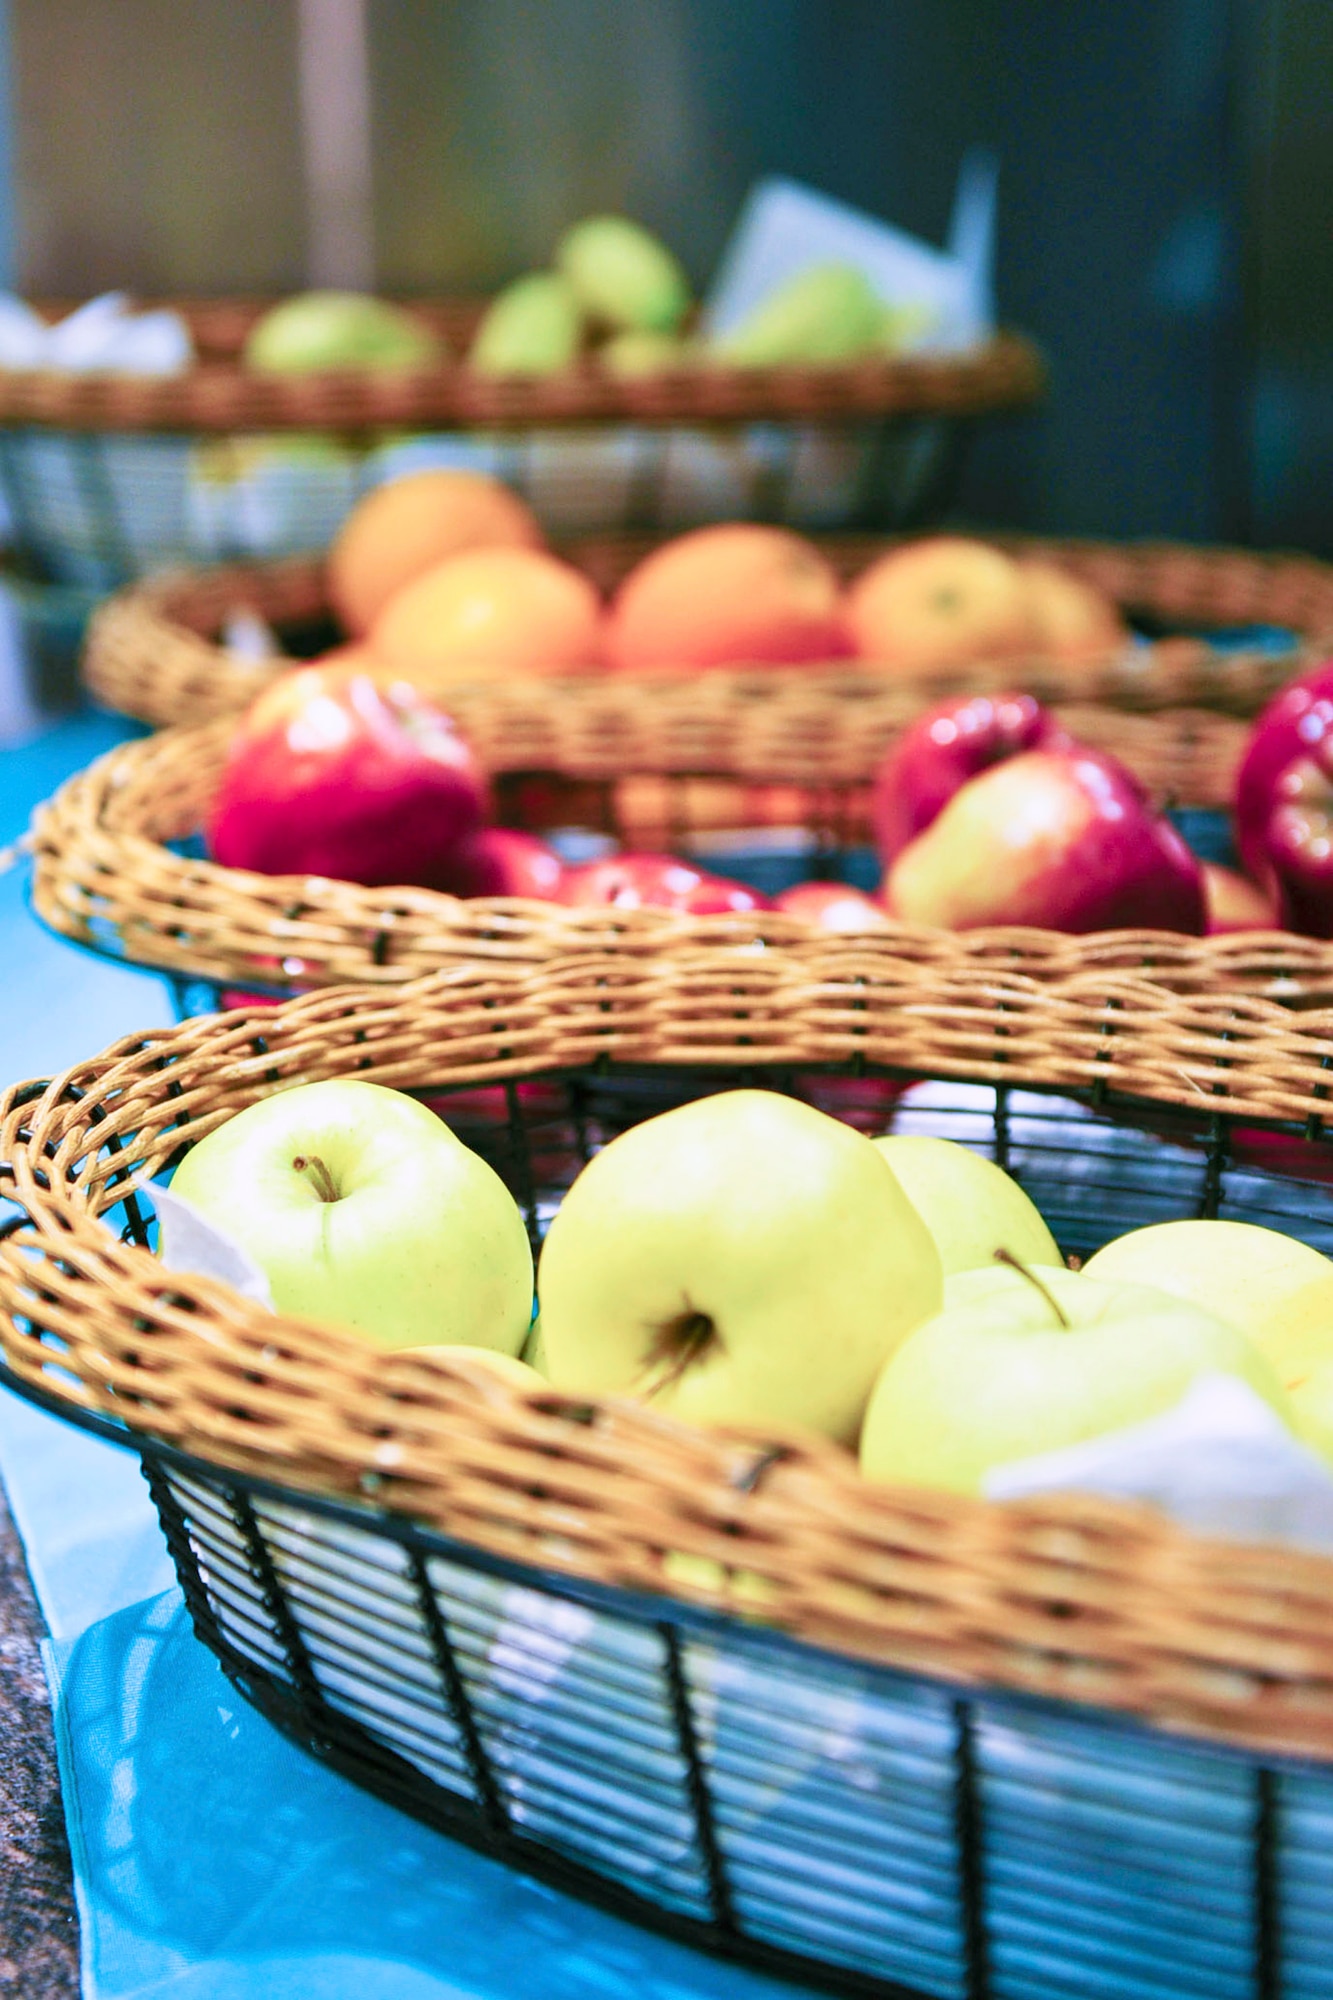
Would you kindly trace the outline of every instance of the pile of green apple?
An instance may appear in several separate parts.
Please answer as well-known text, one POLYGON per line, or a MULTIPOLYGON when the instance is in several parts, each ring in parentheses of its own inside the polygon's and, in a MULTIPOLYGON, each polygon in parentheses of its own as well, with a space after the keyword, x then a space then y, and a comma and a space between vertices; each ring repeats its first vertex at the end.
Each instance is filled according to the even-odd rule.
POLYGON ((498 1175, 429 1109, 408 1096, 354 1079, 290 1087, 243 1110, 190 1149, 176 1172, 172 1190, 244 1249, 267 1276, 276 1310, 353 1331, 383 1349, 484 1349, 514 1381, 590 1396, 630 1397, 695 1424, 820 1434, 858 1452, 867 1476, 978 1494, 1002 1466, 1104 1435, 1168 1411, 1203 1377, 1239 1378, 1321 1455, 1333 1462, 1333 1261, 1277 1231, 1229 1221, 1185 1220, 1138 1229, 1110 1243, 1077 1272, 1066 1268, 1046 1222, 1018 1183, 990 1161, 949 1140, 908 1134, 870 1138, 810 1105, 771 1089, 722 1090, 643 1122, 610 1141, 578 1175, 545 1235, 533 1297, 533 1262, 523 1216, 498 1175))
MULTIPOLYGON (((925 332, 930 316, 915 304, 886 305, 858 266, 837 259, 811 263, 765 295, 737 325, 715 335, 690 327, 694 303, 686 275, 671 250, 630 218, 612 214, 587 217, 566 230, 555 246, 550 267, 513 280, 494 297, 476 328, 465 358, 472 371, 488 377, 542 377, 562 372, 588 351, 613 373, 629 376, 711 361, 739 367, 836 363, 905 351, 925 332)), ((350 367, 392 371, 434 367, 452 358, 442 337, 409 309, 363 294, 317 290, 284 301, 256 321, 244 349, 245 364, 260 373, 289 374, 350 367)))

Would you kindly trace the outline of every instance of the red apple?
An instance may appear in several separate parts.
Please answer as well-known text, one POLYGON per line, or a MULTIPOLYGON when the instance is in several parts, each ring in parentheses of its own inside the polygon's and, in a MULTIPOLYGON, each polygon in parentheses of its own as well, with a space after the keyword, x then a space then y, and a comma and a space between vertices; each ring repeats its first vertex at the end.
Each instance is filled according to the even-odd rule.
POLYGON ((565 868, 558 854, 547 843, 528 833, 502 827, 486 827, 470 835, 455 849, 436 886, 461 897, 498 896, 560 901, 565 868))
POLYGON ((315 666, 288 674, 264 691, 247 712, 234 735, 208 826, 209 849, 219 862, 268 874, 317 875, 375 886, 435 886, 459 843, 474 831, 486 815, 487 787, 483 770, 450 718, 414 687, 400 682, 380 683, 361 670, 315 666))
POLYGON ((883 905, 852 886, 839 882, 811 881, 797 884, 779 893, 774 900, 774 908, 831 932, 852 934, 891 928, 891 922, 883 905))
POLYGON ((1280 776, 1298 757, 1311 753, 1333 733, 1333 660, 1328 660, 1287 684, 1259 716, 1251 732, 1238 776, 1236 796, 1236 837, 1242 867, 1257 880, 1266 881, 1269 872, 1268 823, 1275 800, 1275 787, 1280 776))
POLYGON ((1263 878, 1278 894, 1285 927, 1313 937, 1333 938, 1333 736, 1324 734, 1310 749, 1287 764, 1270 783, 1270 812, 1261 824, 1266 862, 1263 878))
POLYGON ((900 853, 886 877, 885 899, 891 913, 904 920, 956 930, 989 925, 1030 925, 1078 933, 1114 928, 1151 928, 1202 934, 1206 919, 1200 865, 1169 821, 1154 812, 1131 774, 1105 754, 1077 748, 1070 752, 1030 751, 1010 759, 964 784, 928 828, 900 853))
POLYGON ((670 856, 657 854, 625 853, 565 871, 562 901, 573 906, 607 906, 625 909, 652 907, 671 909, 697 915, 745 912, 772 908, 767 898, 743 884, 726 877, 709 874, 670 856))
POLYGON ((1017 754, 1032 750, 1068 750, 1073 741, 1034 697, 1021 693, 957 695, 930 709, 910 725, 887 752, 875 775, 872 808, 876 847, 886 865, 932 821, 963 784, 981 772, 1017 754))
POLYGON ((1208 936, 1253 931, 1269 931, 1281 928, 1281 918, 1275 899, 1237 871, 1206 861, 1202 866, 1208 936))

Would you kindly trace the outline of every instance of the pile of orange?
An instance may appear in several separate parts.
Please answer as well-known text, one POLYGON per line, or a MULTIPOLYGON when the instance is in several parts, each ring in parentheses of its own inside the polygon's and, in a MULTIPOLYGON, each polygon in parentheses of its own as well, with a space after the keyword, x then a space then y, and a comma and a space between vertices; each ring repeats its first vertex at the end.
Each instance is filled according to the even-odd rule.
POLYGON ((1039 655, 1072 661, 1114 651, 1127 637, 1118 609, 1090 586, 1053 565, 1012 558, 989 544, 946 534, 899 545, 873 562, 846 588, 816 545, 789 530, 739 522, 694 530, 668 542, 638 563, 607 606, 585 574, 549 551, 532 510, 497 479, 464 470, 435 469, 410 474, 376 489, 353 510, 329 554, 330 598, 358 657, 434 684, 493 675, 702 670, 742 664, 799 667, 856 659, 871 671, 904 672, 1039 655))

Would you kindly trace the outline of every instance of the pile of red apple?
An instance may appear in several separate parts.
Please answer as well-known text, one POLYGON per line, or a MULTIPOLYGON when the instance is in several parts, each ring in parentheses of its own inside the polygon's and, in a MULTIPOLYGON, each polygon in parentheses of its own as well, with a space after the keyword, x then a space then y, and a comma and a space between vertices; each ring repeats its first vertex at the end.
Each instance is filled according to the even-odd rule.
MULTIPOLYGON (((836 932, 886 928, 893 919, 957 929, 993 924, 1031 925, 1077 933, 1119 927, 1192 932, 1273 926, 1274 901, 1231 871, 1201 865, 1130 773, 1112 757, 1078 744, 1028 695, 958 697, 921 717, 886 755, 875 780, 873 821, 885 878, 876 898, 839 883, 805 883, 778 896, 776 907, 836 932)), ((463 896, 515 896, 582 906, 659 907, 700 915, 774 907, 751 887, 669 855, 625 853, 568 868, 551 846, 530 834, 490 825, 486 773, 448 715, 418 688, 346 664, 298 669, 266 690, 243 719, 233 740, 209 823, 210 851, 224 864, 269 874, 338 878, 372 887, 419 886, 463 896)), ((1298 710, 1295 689, 1257 737, 1246 801, 1273 762, 1273 735, 1324 713, 1316 701, 1298 710)), ((1283 764, 1273 782, 1286 789, 1276 825, 1291 851, 1298 808, 1308 824, 1312 781, 1302 765, 1302 794, 1283 764)), ((1253 813, 1241 835, 1258 852, 1253 813)))
POLYGON ((287 1088, 243 1110, 191 1148, 177 1171, 162 1222, 168 1262, 181 1216, 253 1263, 277 1310, 343 1330, 384 1351, 444 1351, 533 1391, 630 1398, 691 1423, 814 1433, 856 1450, 869 1476, 977 1493, 1006 1465, 1119 1430, 1173 1409, 1192 1388, 1218 1377, 1246 1385, 1293 1432, 1333 1459, 1333 1261, 1278 1231, 1225 1220, 1183 1220, 1132 1230, 1071 1271, 1036 1205, 1001 1167, 947 1139, 904 1134, 872 1138, 784 1092, 723 1090, 648 1120, 612 1139, 577 1176, 547 1232, 535 1270, 522 1215, 499 1176, 421 1102, 359 1079, 338 1079, 287 1088))

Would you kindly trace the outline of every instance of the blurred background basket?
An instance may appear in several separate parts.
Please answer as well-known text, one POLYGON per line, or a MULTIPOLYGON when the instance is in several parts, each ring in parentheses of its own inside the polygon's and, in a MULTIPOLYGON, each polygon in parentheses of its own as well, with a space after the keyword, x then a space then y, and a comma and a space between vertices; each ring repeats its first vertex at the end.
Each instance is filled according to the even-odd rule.
MULTIPOLYGON (((1021 686, 1045 701, 1105 702, 1131 712, 1197 708, 1250 717, 1311 657, 1333 647, 1333 567, 1307 557, 1157 543, 1112 543, 1008 536, 990 538, 1015 554, 1051 561, 1093 585, 1119 606, 1148 642, 1078 661, 985 662, 912 676, 910 693, 899 670, 878 680, 881 694, 922 702, 957 691, 1021 686)), ((222 714, 242 707, 293 660, 245 656, 221 643, 228 621, 241 611, 256 614, 297 654, 310 654, 341 640, 330 614, 321 558, 305 555, 287 562, 181 573, 126 589, 101 606, 89 631, 82 672, 88 689, 101 704, 157 726, 222 714)), ((608 593, 657 543, 646 536, 608 536, 578 540, 565 552, 608 593)), ((884 537, 824 535, 816 544, 845 579, 854 575, 892 544, 884 537)), ((843 663, 838 673, 849 682, 860 676, 870 697, 877 677, 843 663)), ((549 681, 539 707, 559 709, 565 688, 549 681)), ((531 685, 513 703, 517 720, 520 699, 532 716, 531 685)))
MULTIPOLYGON (((171 300, 189 324, 200 359, 185 373, 164 377, 0 370, 0 484, 13 560, 30 578, 105 590, 170 564, 274 557, 328 543, 361 491, 387 474, 443 462, 499 474, 529 500, 550 533, 565 534, 745 517, 822 526, 895 525, 931 518, 945 504, 970 422, 990 413, 1024 407, 1040 396, 1044 366, 1029 341, 1006 333, 969 352, 778 369, 697 368, 625 379, 588 361, 552 377, 487 380, 456 361, 409 374, 348 370, 297 377, 265 376, 243 366, 239 351, 262 303, 171 300)), ((463 348, 483 304, 412 302, 412 311, 463 348)))
POLYGON ((614 954, 441 974, 393 996, 346 990, 128 1040, 52 1080, 15 1087, 0 1104, 3 1187, 16 1208, 0 1245, 0 1342, 12 1386, 141 1453, 197 1631, 249 1699, 313 1753, 405 1809, 526 1869, 712 1949, 843 1991, 888 1996, 1078 1995, 1318 2000, 1333 1947, 1333 1568, 1325 1556, 1193 1538, 1147 1510, 1076 1495, 1005 1505, 865 1484, 851 1461, 817 1441, 698 1432, 635 1407, 498 1384, 484 1364, 376 1353, 351 1337, 276 1318, 217 1283, 164 1270, 152 1257, 153 1186, 189 1143, 277 1085, 352 1074, 422 1094, 506 1176, 538 1236, 588 1151, 644 1115, 736 1081, 792 1090, 881 1128, 940 1131, 988 1153, 1020 1176, 1069 1254, 1169 1215, 1221 1215, 1271 1224, 1333 1249, 1327 1086, 1333 1017, 1092 973, 1045 985, 985 966, 913 966, 886 940, 830 943, 811 955, 673 949, 637 980, 614 954))

